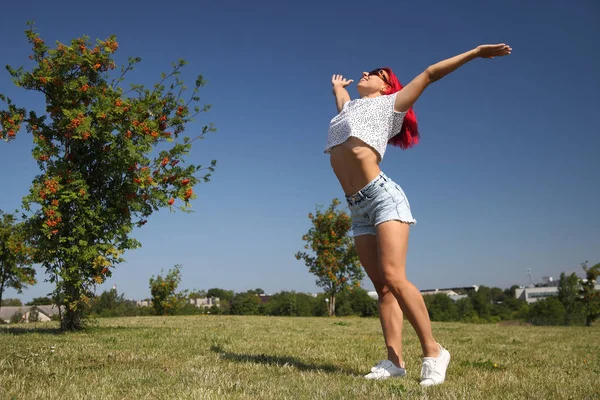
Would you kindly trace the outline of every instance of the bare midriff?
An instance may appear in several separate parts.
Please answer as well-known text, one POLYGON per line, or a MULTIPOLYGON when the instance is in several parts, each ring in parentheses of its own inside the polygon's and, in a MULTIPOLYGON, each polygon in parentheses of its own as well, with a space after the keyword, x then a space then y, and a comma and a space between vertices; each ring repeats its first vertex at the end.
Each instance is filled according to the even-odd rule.
POLYGON ((356 137, 351 137, 343 143, 330 149, 330 163, 337 178, 340 183, 345 195, 349 196, 358 192, 370 182, 378 176, 380 172, 378 155, 374 149, 356 137))

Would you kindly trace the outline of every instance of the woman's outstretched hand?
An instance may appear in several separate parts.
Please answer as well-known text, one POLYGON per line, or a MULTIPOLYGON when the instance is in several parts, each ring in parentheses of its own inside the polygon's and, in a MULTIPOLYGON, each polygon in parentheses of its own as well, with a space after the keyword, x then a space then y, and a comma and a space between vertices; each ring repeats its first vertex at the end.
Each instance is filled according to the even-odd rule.
POLYGON ((353 80, 351 79, 346 79, 341 75, 337 74, 336 76, 335 73, 332 77, 332 84, 334 88, 339 87, 344 88, 353 82, 353 80))
POLYGON ((485 45, 481 45, 477 47, 477 51, 478 57, 485 58, 490 58, 505 56, 511 54, 512 49, 509 45, 503 44, 485 45))

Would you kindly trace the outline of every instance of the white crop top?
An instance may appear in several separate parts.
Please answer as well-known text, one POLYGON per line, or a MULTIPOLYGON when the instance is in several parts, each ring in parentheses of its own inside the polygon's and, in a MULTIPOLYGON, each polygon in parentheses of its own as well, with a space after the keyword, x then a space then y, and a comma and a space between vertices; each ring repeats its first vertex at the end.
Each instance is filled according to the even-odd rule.
POLYGON ((394 105, 396 93, 389 95, 383 95, 373 98, 360 98, 345 103, 341 112, 332 119, 330 123, 325 153, 329 153, 331 148, 344 142, 351 136, 356 137, 375 149, 382 160, 389 140, 400 132, 406 112, 395 112, 394 105))

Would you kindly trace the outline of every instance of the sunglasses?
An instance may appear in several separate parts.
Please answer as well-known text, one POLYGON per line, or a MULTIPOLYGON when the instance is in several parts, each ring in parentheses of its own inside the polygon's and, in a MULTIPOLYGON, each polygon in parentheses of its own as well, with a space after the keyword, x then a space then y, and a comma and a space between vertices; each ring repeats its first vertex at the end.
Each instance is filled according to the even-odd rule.
POLYGON ((383 69, 376 69, 371 71, 367 74, 370 76, 377 76, 381 78, 385 83, 391 86, 391 85, 388 80, 383 69))

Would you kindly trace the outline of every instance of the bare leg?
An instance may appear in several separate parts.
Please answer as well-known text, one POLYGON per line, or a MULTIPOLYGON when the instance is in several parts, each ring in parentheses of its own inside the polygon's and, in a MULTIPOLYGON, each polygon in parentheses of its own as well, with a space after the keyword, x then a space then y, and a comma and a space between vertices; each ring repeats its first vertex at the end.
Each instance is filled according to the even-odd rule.
POLYGON ((440 352, 440 347, 434 339, 428 313, 421 292, 406 278, 406 257, 410 225, 396 221, 388 221, 377 226, 378 253, 380 270, 384 283, 394 295, 417 334, 421 343, 423 353, 425 357, 437 357, 440 352))
POLYGON ((392 293, 384 283, 383 279, 380 275, 377 244, 377 238, 373 235, 363 235, 355 237, 355 246, 362 265, 373 284, 378 294, 379 317, 382 328, 388 355, 388 360, 392 361, 397 367, 402 367, 403 363, 402 354, 402 337, 403 315, 398 302, 392 293))

